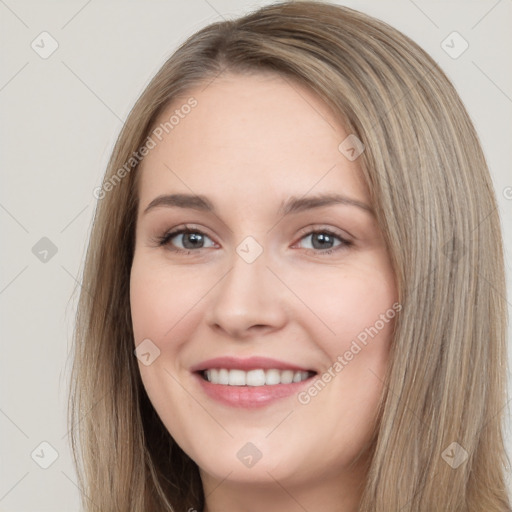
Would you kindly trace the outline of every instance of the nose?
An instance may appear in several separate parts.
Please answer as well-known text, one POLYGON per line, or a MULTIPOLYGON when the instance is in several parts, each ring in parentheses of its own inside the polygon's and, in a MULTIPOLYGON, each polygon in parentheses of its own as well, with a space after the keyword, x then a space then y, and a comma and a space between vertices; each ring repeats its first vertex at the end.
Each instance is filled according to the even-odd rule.
POLYGON ((280 329, 286 324, 287 315, 285 304, 286 297, 285 288, 282 283, 267 266, 268 262, 265 250, 256 260, 250 263, 244 260, 238 253, 234 252, 230 269, 215 288, 215 292, 210 298, 210 304, 206 318, 210 327, 232 338, 242 339, 280 329))

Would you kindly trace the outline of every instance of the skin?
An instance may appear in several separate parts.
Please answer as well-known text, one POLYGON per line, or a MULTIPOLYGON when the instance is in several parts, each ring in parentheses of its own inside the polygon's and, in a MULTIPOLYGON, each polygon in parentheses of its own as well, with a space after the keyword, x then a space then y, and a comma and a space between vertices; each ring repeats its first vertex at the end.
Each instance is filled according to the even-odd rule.
POLYGON ((161 353, 148 367, 138 362, 142 379, 151 401, 170 434, 199 467, 206 498, 205 511, 290 512, 309 510, 355 512, 366 473, 367 453, 388 360, 393 320, 389 321, 308 404, 301 404, 295 395, 252 410, 220 404, 204 394, 189 368, 207 359, 227 355, 240 357, 267 356, 317 370, 320 375, 348 350, 356 336, 377 321, 397 300, 395 281, 385 243, 373 213, 357 206, 338 203, 283 216, 277 213, 282 202, 291 197, 336 192, 371 206, 357 159, 351 162, 337 148, 348 134, 327 107, 312 91, 272 74, 243 75, 223 74, 208 86, 197 87, 170 104, 157 123, 166 119, 192 95, 198 103, 145 158, 141 168, 135 250, 130 287, 135 346, 149 338, 161 353), (143 212, 155 197, 172 193, 205 194, 216 207, 215 213, 162 205, 143 212), (170 250, 191 241, 184 235, 177 235, 165 246, 158 246, 158 238, 186 223, 206 234, 203 245, 180 254, 170 250), (248 263, 235 250, 247 236, 252 236, 264 250, 254 262, 248 263), (249 441, 261 451, 261 459, 250 468, 241 463, 236 453, 249 441), (337 235, 326 245, 316 245, 311 230, 331 229, 337 235), (352 242, 347 247, 336 236, 352 242))

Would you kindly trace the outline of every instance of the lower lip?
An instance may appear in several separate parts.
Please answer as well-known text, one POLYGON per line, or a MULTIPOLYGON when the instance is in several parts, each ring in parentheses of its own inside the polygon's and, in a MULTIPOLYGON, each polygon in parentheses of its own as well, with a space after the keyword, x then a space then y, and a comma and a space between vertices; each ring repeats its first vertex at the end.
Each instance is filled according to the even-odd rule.
POLYGON ((199 383, 206 395, 221 403, 234 407, 253 408, 263 407, 280 399, 286 398, 296 394, 304 387, 310 384, 315 375, 303 381, 295 383, 258 386, 233 386, 218 384, 214 384, 204 379, 201 374, 195 372, 194 377, 198 379, 199 383))

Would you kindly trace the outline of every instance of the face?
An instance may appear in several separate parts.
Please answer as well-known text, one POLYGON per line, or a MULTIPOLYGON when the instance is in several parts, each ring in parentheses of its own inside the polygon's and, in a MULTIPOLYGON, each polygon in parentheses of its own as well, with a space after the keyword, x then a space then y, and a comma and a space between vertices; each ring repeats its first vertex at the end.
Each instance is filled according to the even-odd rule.
POLYGON ((235 482, 274 482, 273 477, 289 488, 317 479, 326 482, 340 477, 370 439, 387 363, 397 296, 388 252, 371 208, 368 192, 349 142, 342 153, 338 146, 349 136, 323 102, 309 90, 273 75, 229 75, 192 90, 167 108, 157 123, 168 121, 178 108, 179 120, 145 157, 140 172, 136 244, 130 283, 132 320, 141 376, 151 402, 173 438, 199 466, 202 478, 235 482), (320 201, 319 197, 337 195, 337 201, 320 201), (192 96, 193 108, 183 108, 192 96))

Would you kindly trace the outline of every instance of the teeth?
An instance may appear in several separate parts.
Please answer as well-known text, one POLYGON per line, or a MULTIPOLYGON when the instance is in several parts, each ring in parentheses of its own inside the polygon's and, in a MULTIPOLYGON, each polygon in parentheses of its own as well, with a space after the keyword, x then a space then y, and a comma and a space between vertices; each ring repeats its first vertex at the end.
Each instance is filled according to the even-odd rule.
POLYGON ((221 384, 225 385, 229 384, 229 371, 225 369, 220 369, 218 372, 218 383, 221 384))
POLYGON ((281 372, 278 370, 271 369, 266 371, 266 377, 265 384, 268 385, 272 385, 279 384, 280 382, 280 376, 281 372))
POLYGON ((286 384, 292 383, 293 381, 294 376, 294 372, 291 370, 286 370, 281 373, 281 383, 286 384))
POLYGON ((246 373, 246 384, 249 386, 260 386, 265 385, 266 380, 265 371, 261 369, 255 369, 257 370, 252 370, 246 373))
POLYGON ((246 384, 246 372, 245 372, 241 370, 232 369, 230 370, 229 371, 229 385, 240 386, 245 386, 246 384))
POLYGON ((293 375, 293 382, 300 382, 302 379, 302 373, 304 372, 295 372, 293 375))
POLYGON ((203 372, 205 379, 214 384, 218 384, 234 386, 254 386, 271 385, 295 383, 306 380, 310 376, 310 372, 306 371, 301 371, 270 369, 269 370, 257 369, 246 371, 235 369, 210 369, 203 372))

